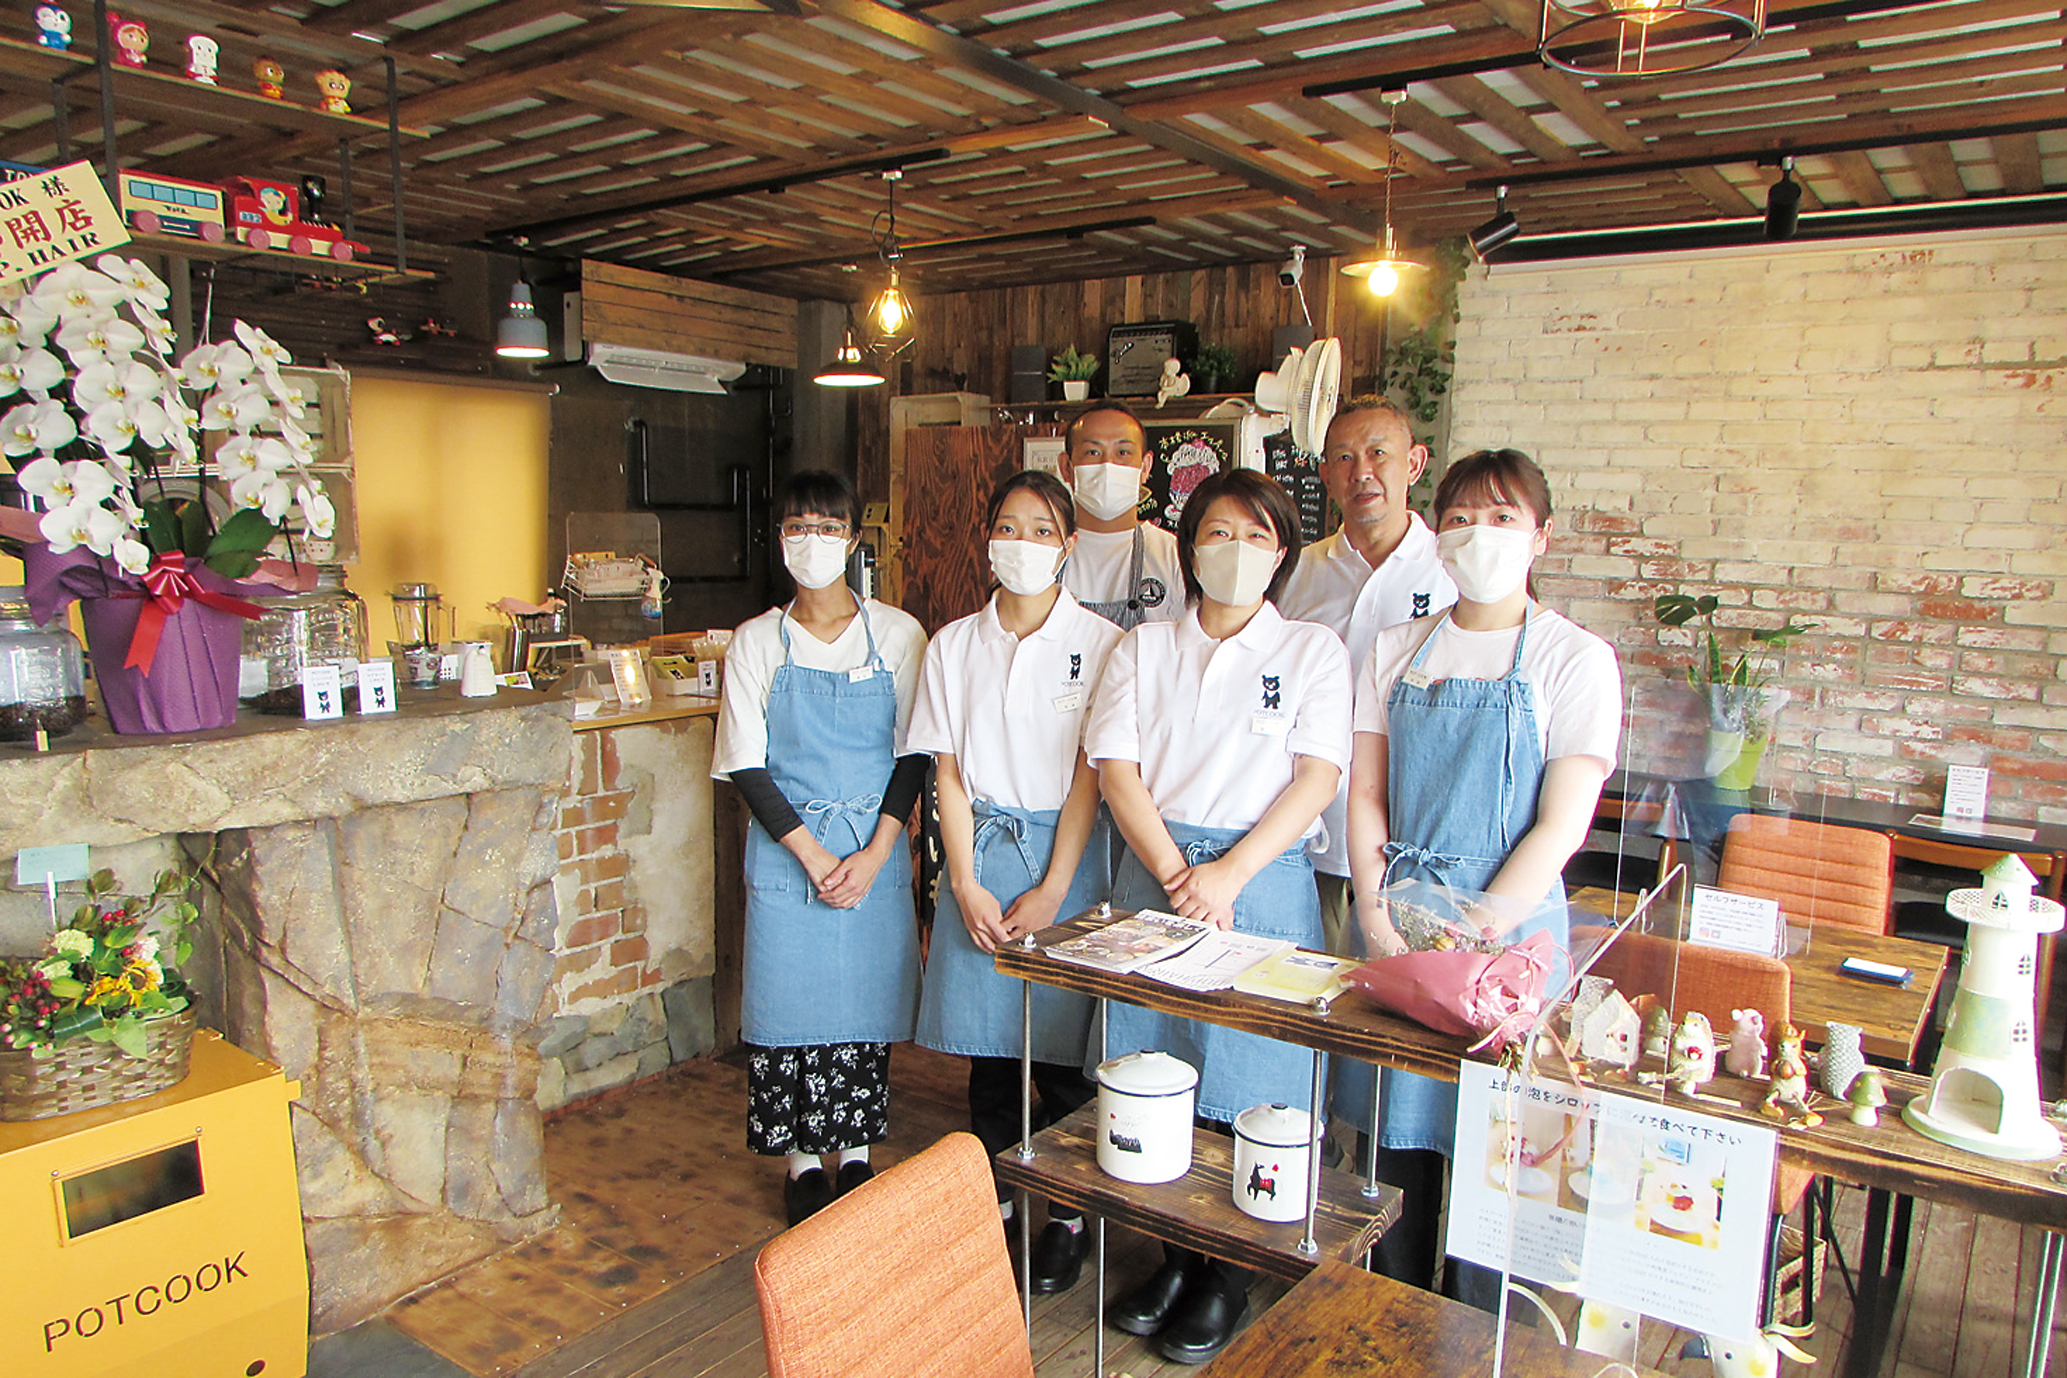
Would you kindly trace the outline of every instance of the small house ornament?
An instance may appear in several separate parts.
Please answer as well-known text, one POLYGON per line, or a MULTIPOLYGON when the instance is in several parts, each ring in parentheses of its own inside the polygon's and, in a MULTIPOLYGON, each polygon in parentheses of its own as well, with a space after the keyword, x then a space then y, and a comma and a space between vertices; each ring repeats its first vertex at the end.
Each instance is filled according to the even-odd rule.
POLYGON ((189 35, 186 41, 189 54, 186 75, 195 82, 213 86, 218 84, 219 44, 213 38, 203 34, 189 35))
POLYGON ((1582 1054, 1590 1062, 1602 1063, 1626 1070, 1636 1062, 1641 1034, 1641 1021, 1635 1010, 1619 992, 1611 990, 1589 1012, 1580 1027, 1579 1035, 1582 1054))

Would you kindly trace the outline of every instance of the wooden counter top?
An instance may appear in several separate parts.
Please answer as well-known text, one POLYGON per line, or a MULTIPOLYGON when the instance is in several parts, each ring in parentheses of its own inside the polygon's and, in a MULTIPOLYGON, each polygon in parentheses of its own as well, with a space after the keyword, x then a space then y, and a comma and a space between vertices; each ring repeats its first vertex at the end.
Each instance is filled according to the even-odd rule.
POLYGON ((576 718, 572 725, 577 732, 664 722, 696 717, 716 717, 719 711, 719 698, 695 695, 657 697, 646 709, 626 710, 606 705, 603 712, 594 717, 576 718))

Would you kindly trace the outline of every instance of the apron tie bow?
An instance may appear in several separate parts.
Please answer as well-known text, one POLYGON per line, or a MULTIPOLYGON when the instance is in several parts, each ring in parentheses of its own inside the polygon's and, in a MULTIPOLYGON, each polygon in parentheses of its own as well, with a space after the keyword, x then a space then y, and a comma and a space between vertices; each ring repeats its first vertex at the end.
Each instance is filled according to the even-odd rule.
POLYGON ((124 665, 149 675, 167 618, 178 614, 187 599, 254 621, 262 616, 262 609, 251 603, 203 588, 188 569, 184 552, 174 551, 156 556, 142 576, 146 601, 139 616, 124 665))
POLYGON ((972 843, 972 879, 980 885, 985 850, 990 840, 1002 834, 1014 843, 1030 878, 1037 884, 1045 873, 1045 862, 1030 845, 1030 830, 1038 822, 1022 811, 979 802, 972 807, 976 822, 972 843))
POLYGON ((1440 852, 1413 844, 1391 840, 1384 845, 1383 851, 1388 860, 1380 886, 1390 883, 1394 867, 1401 861, 1413 862, 1438 872, 1449 872, 1464 864, 1465 857, 1440 852))

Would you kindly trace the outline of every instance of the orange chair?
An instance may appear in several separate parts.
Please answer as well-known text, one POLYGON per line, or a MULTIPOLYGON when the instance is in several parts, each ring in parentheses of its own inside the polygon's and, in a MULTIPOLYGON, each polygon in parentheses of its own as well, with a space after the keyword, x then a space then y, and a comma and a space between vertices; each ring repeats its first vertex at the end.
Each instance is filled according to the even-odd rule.
MULTIPOLYGON (((1673 1012, 1676 1019, 1691 1010, 1706 1015, 1721 1047, 1726 1045, 1733 1023, 1733 1010, 1755 1008, 1764 1015, 1769 1038, 1791 1019, 1791 972, 1779 958, 1679 942, 1661 936, 1632 931, 1623 933, 1601 955, 1589 972, 1610 979, 1627 1000, 1648 993, 1673 1012)), ((1574 929, 1574 946, 1582 946, 1601 930, 1574 929)))
POLYGON ((1719 877, 1721 889, 1778 900, 1785 920, 1797 924, 1831 924, 1878 933, 1887 933, 1891 922, 1893 846, 1889 835, 1858 828, 1746 813, 1732 819, 1724 844, 1719 877))
POLYGON ((996 1203, 989 1160, 977 1138, 955 1132, 766 1244, 755 1264, 769 1378, 1033 1378, 1032 1358, 996 1203))

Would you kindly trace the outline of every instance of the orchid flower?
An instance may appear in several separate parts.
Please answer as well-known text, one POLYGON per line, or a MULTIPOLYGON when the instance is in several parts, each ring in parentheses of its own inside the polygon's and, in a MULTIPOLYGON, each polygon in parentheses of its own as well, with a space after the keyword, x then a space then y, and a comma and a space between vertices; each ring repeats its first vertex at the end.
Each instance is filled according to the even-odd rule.
POLYGON ((289 485, 272 472, 260 470, 240 476, 232 485, 231 496, 234 503, 240 507, 256 507, 270 521, 277 523, 284 517, 294 496, 289 485))
POLYGON ((262 330, 240 319, 233 322, 233 330, 238 340, 242 342, 262 371, 269 377, 277 375, 278 369, 293 362, 291 354, 262 330))
POLYGON ((125 359, 118 363, 98 362, 81 367, 73 385, 72 398, 76 404, 90 410, 106 402, 128 403, 146 400, 156 396, 163 383, 157 370, 133 360, 125 359))
POLYGON ((27 348, 43 345, 49 331, 56 323, 56 315, 43 313, 26 295, 8 305, 5 311, 0 313, 0 342, 27 348))
POLYGON ((124 536, 121 520, 115 513, 97 503, 74 502, 47 513, 38 525, 53 554, 62 554, 82 544, 100 556, 111 554, 116 541, 124 536))
POLYGON ((163 312, 169 299, 169 288, 141 261, 110 253, 96 260, 96 268, 123 288, 128 300, 137 306, 163 312))
POLYGON ((19 404, 0 418, 0 453, 11 457, 35 453, 48 455, 77 438, 76 422, 62 403, 53 398, 38 402, 19 404))
POLYGON ((309 534, 320 539, 329 539, 334 535, 336 518, 335 509, 330 499, 319 488, 313 488, 308 484, 296 485, 295 498, 300 508, 309 534))
POLYGON ((203 430, 233 429, 239 431, 248 431, 263 421, 270 409, 265 393, 257 385, 248 384, 225 384, 204 400, 200 413, 203 430))
POLYGON ((97 362, 126 363, 134 352, 144 346, 146 338, 141 330, 112 311, 99 312, 82 312, 67 319, 59 329, 55 342, 70 356, 74 365, 83 369, 97 362))
POLYGON ((63 365, 54 355, 39 347, 22 348, 16 345, 0 345, 0 397, 8 396, 20 390, 28 390, 41 399, 64 379, 65 373, 63 365))
POLYGON ((131 537, 123 536, 114 540, 111 554, 118 565, 131 575, 140 577, 148 570, 152 560, 152 555, 147 545, 131 537))
POLYGON ((265 375, 265 386, 279 404, 284 416, 298 420, 305 416, 310 399, 309 390, 303 380, 287 377, 276 372, 265 375))
POLYGON ((128 296, 125 286, 102 274, 75 262, 62 265, 41 277, 32 289, 30 298, 38 310, 49 313, 54 319, 68 319, 79 312, 111 310, 128 296))
POLYGON ((215 345, 203 345, 190 352, 181 362, 180 371, 188 387, 194 390, 233 385, 248 377, 254 366, 251 356, 234 344, 224 343, 215 345))
POLYGON ((150 350, 162 357, 170 355, 176 342, 176 335, 170 323, 156 313, 137 306, 133 311, 137 326, 150 350))
MULTIPOLYGON (((88 437, 103 448, 110 458, 121 455, 139 438, 151 449, 163 445, 167 419, 164 408, 150 398, 121 401, 110 399, 92 408, 87 414, 85 430, 88 437)), ((120 462, 126 470, 128 462, 125 456, 120 462)))

